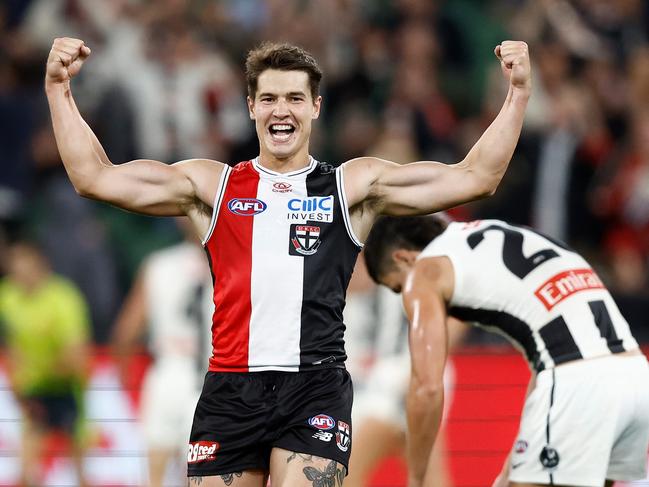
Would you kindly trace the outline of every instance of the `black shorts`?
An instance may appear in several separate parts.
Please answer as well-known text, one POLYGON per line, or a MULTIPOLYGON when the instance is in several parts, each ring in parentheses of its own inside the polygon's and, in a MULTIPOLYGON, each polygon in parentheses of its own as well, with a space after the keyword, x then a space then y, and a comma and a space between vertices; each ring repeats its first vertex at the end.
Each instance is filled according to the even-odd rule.
POLYGON ((351 412, 353 396, 351 378, 345 369, 330 368, 305 372, 207 373, 200 398, 197 405, 191 432, 188 457, 188 476, 210 476, 256 469, 268 471, 272 447, 277 447, 295 452, 314 455, 336 461, 347 468, 351 451, 351 412))
POLYGON ((47 430, 57 430, 65 432, 69 434, 73 434, 80 414, 80 404, 73 392, 48 395, 28 395, 21 398, 21 402, 28 417, 37 425, 47 430))

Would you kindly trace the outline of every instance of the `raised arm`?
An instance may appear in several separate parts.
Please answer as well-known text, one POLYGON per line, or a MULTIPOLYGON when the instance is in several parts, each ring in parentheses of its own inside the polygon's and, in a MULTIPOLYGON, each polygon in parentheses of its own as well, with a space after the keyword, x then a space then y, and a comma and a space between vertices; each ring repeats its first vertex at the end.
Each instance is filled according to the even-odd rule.
MULTIPOLYGON (((453 165, 430 161, 423 161, 402 165, 380 159, 367 157, 351 160, 345 164, 345 185, 349 206, 362 205, 370 215, 364 221, 372 219, 380 214, 403 215, 428 214, 493 194, 506 170, 518 141, 531 88, 531 72, 527 44, 519 41, 505 41, 494 50, 501 63, 502 70, 509 83, 508 93, 500 112, 463 160, 453 165)), ((362 235, 366 233, 364 226, 355 228, 362 235)))
POLYGON ((215 190, 223 165, 215 161, 195 159, 168 165, 161 162, 149 160, 139 160, 117 165, 112 164, 94 133, 80 115, 72 95, 70 81, 80 70, 91 51, 81 40, 68 38, 55 39, 47 61, 45 84, 45 89, 50 109, 54 132, 63 164, 76 191, 83 196, 108 202, 121 208, 145 214, 170 216, 187 214, 198 205, 211 206, 215 190))
POLYGON ((444 400, 443 374, 448 350, 448 340, 446 324, 446 304, 453 284, 451 263, 445 258, 430 258, 418 261, 405 284, 403 294, 404 306, 410 322, 409 339, 411 362, 411 377, 406 399, 408 431, 407 436, 407 450, 409 477, 409 487, 416 487, 428 485, 435 473, 430 471, 429 464, 433 447, 442 419, 444 400))

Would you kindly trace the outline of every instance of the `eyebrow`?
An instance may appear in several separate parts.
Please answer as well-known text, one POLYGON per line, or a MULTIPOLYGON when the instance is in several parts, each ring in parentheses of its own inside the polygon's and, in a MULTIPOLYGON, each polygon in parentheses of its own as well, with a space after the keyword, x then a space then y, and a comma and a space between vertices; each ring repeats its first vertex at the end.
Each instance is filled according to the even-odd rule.
MULTIPOLYGON (((298 96, 302 96, 306 97, 305 93, 301 91, 294 91, 285 94, 286 97, 298 96)), ((259 93, 259 97, 267 96, 271 96, 273 97, 278 96, 276 93, 264 92, 263 93, 259 93)))

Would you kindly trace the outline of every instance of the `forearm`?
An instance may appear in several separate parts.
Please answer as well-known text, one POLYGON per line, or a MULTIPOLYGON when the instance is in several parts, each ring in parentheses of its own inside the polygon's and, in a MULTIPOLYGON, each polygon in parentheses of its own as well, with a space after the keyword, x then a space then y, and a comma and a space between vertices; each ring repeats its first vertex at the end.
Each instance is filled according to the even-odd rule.
POLYGON ((521 131, 528 100, 530 95, 529 90, 515 89, 510 86, 506 99, 499 113, 487 129, 462 161, 470 170, 485 186, 485 192, 489 194, 494 192, 505 172, 517 144, 521 131))
POLYGON ((53 128, 59 151, 62 161, 73 185, 78 192, 82 194, 87 193, 91 186, 105 166, 111 164, 98 141, 80 114, 73 99, 69 83, 46 83, 46 92, 50 109, 53 128))
POLYGON ((407 397, 407 414, 408 428, 407 449, 409 474, 412 484, 419 485, 423 482, 433 447, 441 422, 444 400, 444 391, 442 383, 437 387, 427 390, 423 387, 412 384, 407 397))

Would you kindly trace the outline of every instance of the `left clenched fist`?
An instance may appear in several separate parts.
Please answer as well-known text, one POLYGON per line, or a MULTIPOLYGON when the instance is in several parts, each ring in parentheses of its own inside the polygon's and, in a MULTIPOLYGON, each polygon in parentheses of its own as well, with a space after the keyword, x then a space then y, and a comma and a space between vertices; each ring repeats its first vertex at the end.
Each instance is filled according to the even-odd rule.
POLYGON ((528 94, 531 89, 531 70, 528 46, 525 42, 508 40, 503 42, 494 49, 495 54, 501 62, 501 67, 505 78, 509 80, 510 84, 513 88, 526 91, 528 94))

